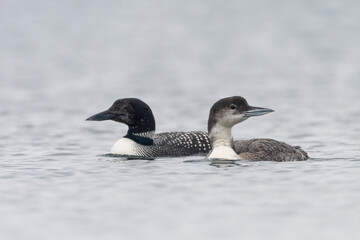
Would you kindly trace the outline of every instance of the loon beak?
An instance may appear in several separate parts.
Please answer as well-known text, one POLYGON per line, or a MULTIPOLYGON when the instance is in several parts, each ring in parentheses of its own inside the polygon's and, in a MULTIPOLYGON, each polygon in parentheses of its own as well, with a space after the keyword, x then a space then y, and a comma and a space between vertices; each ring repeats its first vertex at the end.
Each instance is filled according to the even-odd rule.
POLYGON ((94 115, 86 119, 88 121, 96 121, 111 120, 116 117, 116 115, 112 113, 107 110, 108 111, 104 111, 94 115))
POLYGON ((244 115, 247 117, 259 116, 264 115, 269 113, 274 112, 274 110, 267 108, 256 107, 250 106, 250 110, 244 112, 244 115))

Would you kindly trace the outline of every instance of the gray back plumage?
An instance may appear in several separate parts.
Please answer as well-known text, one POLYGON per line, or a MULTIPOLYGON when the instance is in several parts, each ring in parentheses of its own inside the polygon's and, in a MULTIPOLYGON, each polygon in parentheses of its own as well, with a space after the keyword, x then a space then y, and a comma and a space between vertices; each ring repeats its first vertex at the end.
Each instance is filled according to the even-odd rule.
POLYGON ((306 152, 297 146, 292 146, 285 143, 281 142, 271 139, 252 139, 248 140, 243 140, 235 141, 234 145, 236 153, 243 159, 251 161, 300 161, 305 160, 309 158, 306 152))

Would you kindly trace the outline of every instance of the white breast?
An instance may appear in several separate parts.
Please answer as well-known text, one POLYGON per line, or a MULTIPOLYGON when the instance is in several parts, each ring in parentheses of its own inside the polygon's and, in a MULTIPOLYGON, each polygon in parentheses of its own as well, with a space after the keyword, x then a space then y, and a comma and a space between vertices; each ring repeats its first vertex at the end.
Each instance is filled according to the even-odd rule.
POLYGON ((240 158, 232 148, 228 146, 218 146, 217 148, 216 146, 206 158, 211 159, 221 159, 236 160, 240 159, 240 158))
POLYGON ((121 138, 114 144, 111 150, 111 153, 114 154, 129 155, 136 156, 140 156, 138 151, 136 150, 139 148, 139 144, 128 138, 121 138))

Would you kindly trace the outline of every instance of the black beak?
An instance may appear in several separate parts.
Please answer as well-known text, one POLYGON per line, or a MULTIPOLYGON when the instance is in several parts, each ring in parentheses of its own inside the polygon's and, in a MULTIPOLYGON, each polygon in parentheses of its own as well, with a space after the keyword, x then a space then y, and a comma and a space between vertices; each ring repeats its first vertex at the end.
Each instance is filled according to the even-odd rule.
POLYGON ((96 121, 111 120, 115 118, 116 116, 116 115, 112 113, 107 110, 102 112, 101 112, 90 117, 85 120, 90 121, 96 121))
POLYGON ((248 117, 259 116, 267 114, 271 112, 274 112, 274 110, 267 108, 256 107, 250 106, 250 110, 244 112, 245 116, 248 117))

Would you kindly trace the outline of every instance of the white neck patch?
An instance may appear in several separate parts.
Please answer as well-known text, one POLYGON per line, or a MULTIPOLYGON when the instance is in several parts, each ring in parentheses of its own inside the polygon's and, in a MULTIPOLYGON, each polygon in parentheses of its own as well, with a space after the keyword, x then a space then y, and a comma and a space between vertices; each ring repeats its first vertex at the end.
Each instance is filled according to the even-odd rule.
POLYGON ((149 131, 149 132, 133 133, 131 134, 133 135, 141 137, 144 137, 152 139, 155 134, 155 131, 149 131))

